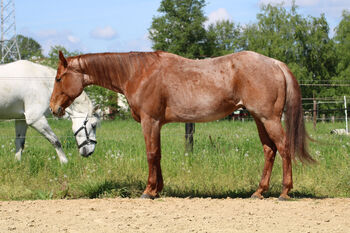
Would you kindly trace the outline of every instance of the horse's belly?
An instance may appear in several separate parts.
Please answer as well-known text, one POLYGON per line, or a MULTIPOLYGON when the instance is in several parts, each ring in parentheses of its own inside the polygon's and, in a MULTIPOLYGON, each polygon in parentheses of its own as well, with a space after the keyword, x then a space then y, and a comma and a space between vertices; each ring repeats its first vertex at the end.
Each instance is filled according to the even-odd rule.
POLYGON ((0 118, 3 119, 23 119, 24 117, 24 105, 22 101, 19 101, 15 102, 0 102, 0 118))
POLYGON ((220 119, 226 116, 239 107, 237 103, 232 100, 222 99, 203 99, 201 100, 191 100, 184 102, 181 104, 177 104, 173 106, 167 106, 166 113, 166 120, 170 122, 206 122, 220 119))

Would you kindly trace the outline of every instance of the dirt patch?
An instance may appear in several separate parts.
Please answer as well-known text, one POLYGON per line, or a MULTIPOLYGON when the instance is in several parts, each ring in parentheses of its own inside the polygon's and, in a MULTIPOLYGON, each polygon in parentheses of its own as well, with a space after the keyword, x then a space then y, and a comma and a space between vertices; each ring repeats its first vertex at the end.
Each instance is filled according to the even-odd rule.
POLYGON ((117 199, 95 199, 32 201, 22 201, 0 202, 0 232, 350 232, 350 199, 302 199, 281 202, 274 198, 262 200, 242 199, 205 199, 197 198, 191 199, 169 198, 162 198, 154 200, 128 199, 115 198, 117 199))

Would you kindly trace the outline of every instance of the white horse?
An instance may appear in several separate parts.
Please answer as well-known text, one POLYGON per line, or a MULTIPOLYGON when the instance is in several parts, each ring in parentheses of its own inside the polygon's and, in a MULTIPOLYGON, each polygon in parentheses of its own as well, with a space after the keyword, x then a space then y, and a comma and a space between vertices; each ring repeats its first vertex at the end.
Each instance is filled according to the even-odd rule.
MULTIPOLYGON (((14 119, 15 123, 16 139, 15 138, 16 152, 15 157, 20 161, 23 152, 27 127, 31 126, 44 136, 54 147, 61 163, 67 163, 67 159, 63 151, 59 140, 50 127, 45 116, 49 115, 49 106, 50 96, 52 92, 56 74, 56 70, 51 68, 24 60, 20 60, 9 64, 0 65, 0 119, 14 119)), ((72 120, 72 127, 79 150, 80 154, 87 157, 94 152, 96 143, 96 126, 100 120, 99 115, 93 108, 92 103, 84 91, 74 102, 66 112, 67 112, 72 120)))

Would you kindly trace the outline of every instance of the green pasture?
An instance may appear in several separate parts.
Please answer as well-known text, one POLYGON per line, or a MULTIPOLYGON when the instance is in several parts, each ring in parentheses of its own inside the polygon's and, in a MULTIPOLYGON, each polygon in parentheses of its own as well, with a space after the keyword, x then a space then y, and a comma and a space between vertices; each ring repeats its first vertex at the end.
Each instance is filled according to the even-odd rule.
MULTIPOLYGON (((49 123, 62 142, 63 148, 69 160, 69 164, 61 165, 53 148, 48 141, 31 128, 28 129, 26 144, 21 163, 15 160, 14 129, 14 122, 0 122, 0 200, 46 199, 67 198, 139 197, 145 188, 148 172, 143 135, 139 124, 130 119, 126 120, 103 121, 97 132, 98 145, 95 152, 90 158, 84 158, 79 155, 71 129, 71 122, 67 120, 58 120, 50 119, 49 123)), ((249 197, 258 186, 263 166, 264 158, 262 149, 254 122, 218 121, 216 122, 196 124, 194 140, 194 152, 188 155, 184 150, 184 124, 177 123, 165 125, 162 130, 162 167, 165 185, 161 196, 182 197, 211 197, 215 198, 236 197, 249 197)), ((299 162, 293 163, 294 188, 290 194, 294 198, 307 197, 321 198, 326 197, 350 197, 350 137, 331 135, 330 131, 335 128, 345 128, 344 123, 319 123, 315 132, 311 124, 307 124, 308 131, 317 142, 309 144, 311 153, 318 163, 314 165, 304 165, 299 162)), ((282 179, 281 160, 278 155, 272 174, 270 190, 265 197, 279 197, 282 179)))

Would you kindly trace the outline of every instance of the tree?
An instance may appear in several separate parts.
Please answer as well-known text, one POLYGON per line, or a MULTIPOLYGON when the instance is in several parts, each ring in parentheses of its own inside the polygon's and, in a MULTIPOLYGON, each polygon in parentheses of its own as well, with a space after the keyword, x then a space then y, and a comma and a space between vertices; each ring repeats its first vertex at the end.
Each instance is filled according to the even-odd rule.
MULTIPOLYGON (((339 61, 337 67, 336 66, 337 72, 337 79, 339 79, 347 83, 350 77, 350 52, 349 54, 350 48, 350 12, 348 11, 343 11, 342 15, 342 19, 337 27, 336 27, 334 39, 336 44, 336 51, 338 58, 339 61)), ((345 88, 338 88, 340 89, 340 93, 338 94, 342 95, 346 93, 349 94, 349 88, 347 87, 345 88)))
POLYGON ((213 57, 220 56, 235 52, 241 48, 239 48, 240 32, 240 25, 236 26, 235 23, 229 20, 222 20, 208 26, 207 33, 207 39, 206 54, 213 57))
POLYGON ((59 56, 59 51, 62 51, 63 54, 68 57, 71 56, 75 56, 81 54, 81 52, 77 51, 72 51, 74 52, 68 51, 64 46, 58 45, 56 45, 51 47, 47 57, 41 63, 45 65, 49 66, 55 69, 57 68, 59 60, 58 58, 59 56))
POLYGON ((203 8, 205 5, 205 0, 162 0, 158 11, 161 15, 153 18, 152 24, 149 30, 150 38, 153 43, 153 49, 166 51, 180 55, 189 58, 199 58, 204 56, 206 41, 206 32, 204 26, 203 26, 206 19, 203 13, 203 8))
POLYGON ((22 35, 17 35, 17 41, 19 49, 21 55, 21 59, 26 60, 36 59, 41 58, 43 57, 42 52, 42 48, 40 44, 32 38, 30 37, 26 37, 22 35))

